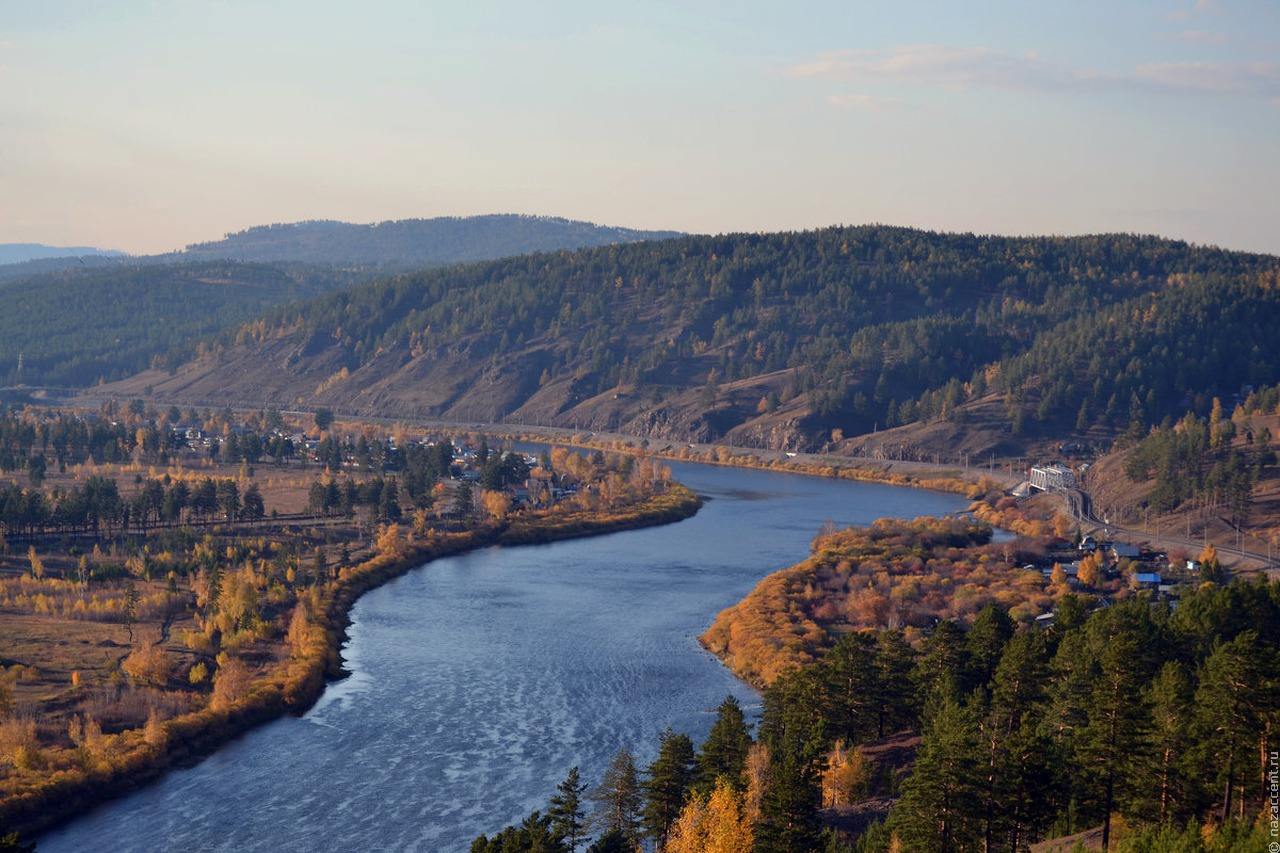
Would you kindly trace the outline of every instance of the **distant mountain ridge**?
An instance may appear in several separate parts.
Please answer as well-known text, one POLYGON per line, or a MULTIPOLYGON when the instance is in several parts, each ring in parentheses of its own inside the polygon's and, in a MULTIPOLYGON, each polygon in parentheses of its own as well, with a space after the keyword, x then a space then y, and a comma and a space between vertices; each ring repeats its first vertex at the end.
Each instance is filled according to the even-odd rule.
POLYGON ((176 257, 197 260, 217 259, 255 262, 352 263, 404 268, 441 265, 542 252, 577 249, 683 236, 676 231, 648 231, 601 225, 555 217, 497 214, 479 216, 397 220, 366 224, 321 220, 259 226, 227 235, 221 240, 189 245, 176 257))
POLYGON ((121 251, 91 247, 60 247, 37 243, 0 243, 0 265, 15 264, 31 261, 58 258, 72 258, 84 256, 109 257, 120 257, 124 255, 121 251))

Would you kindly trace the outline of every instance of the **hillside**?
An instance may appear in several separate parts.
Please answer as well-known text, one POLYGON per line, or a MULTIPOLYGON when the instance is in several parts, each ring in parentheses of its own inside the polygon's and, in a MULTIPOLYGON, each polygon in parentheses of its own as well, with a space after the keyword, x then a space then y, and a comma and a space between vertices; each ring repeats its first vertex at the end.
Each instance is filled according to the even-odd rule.
POLYGON ((1262 554, 1280 549, 1280 468, 1276 465, 1280 446, 1280 388, 1270 387, 1255 390, 1235 405, 1211 405, 1207 419, 1190 414, 1141 434, 1131 434, 1089 468, 1084 479, 1097 512, 1117 523, 1154 536, 1162 532, 1190 543, 1180 550, 1193 557, 1202 542, 1237 543, 1262 554))
POLYGON ((362 280, 359 274, 327 269, 218 262, 179 265, 115 265, 105 268, 77 268, 0 283, 0 362, 0 384, 81 386, 129 375, 157 363, 178 363, 194 354, 193 344, 205 335, 242 322, 281 302, 306 298, 362 280))
POLYGON ((203 403, 323 405, 355 413, 535 423, 779 448, 819 448, 831 440, 902 424, 947 424, 985 399, 991 442, 1073 430, 1078 419, 1124 428, 1132 417, 1152 422, 1208 392, 1271 380, 1279 364, 1273 330, 1280 326, 1277 259, 1128 234, 1056 239, 984 237, 872 226, 797 233, 696 237, 531 256, 393 277, 272 313, 226 337, 216 351, 169 374, 150 372, 111 389, 129 395, 152 385, 157 396, 203 403))
POLYGON ((138 257, 107 253, 70 256, 71 251, 28 246, 22 263, 0 264, 0 296, 7 311, 0 319, 0 384, 80 386, 125 377, 151 366, 177 364, 189 357, 195 340, 254 318, 270 307, 370 280, 380 271, 440 266, 464 260, 490 259, 532 251, 572 248, 669 236, 675 232, 645 232, 552 218, 502 215, 353 225, 336 222, 312 222, 251 228, 216 242, 197 244, 182 252, 138 257), (18 355, 23 354, 23 370, 18 372, 18 355))
POLYGON ((312 263, 377 265, 400 269, 442 265, 525 254, 674 237, 678 232, 657 232, 605 226, 559 218, 504 214, 467 217, 446 217, 392 221, 370 224, 355 224, 333 221, 312 221, 261 226, 230 234, 221 240, 190 245, 178 255, 188 259, 224 259, 261 262, 294 261, 312 263))

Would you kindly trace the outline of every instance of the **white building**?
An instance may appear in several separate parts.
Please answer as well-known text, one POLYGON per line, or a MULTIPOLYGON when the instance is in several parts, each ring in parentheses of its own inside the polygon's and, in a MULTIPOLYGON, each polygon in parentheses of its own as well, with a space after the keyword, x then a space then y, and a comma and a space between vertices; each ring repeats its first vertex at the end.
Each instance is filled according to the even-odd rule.
POLYGON ((1060 464, 1054 463, 1046 465, 1032 467, 1030 473, 1030 483, 1032 487, 1045 491, 1050 491, 1074 488, 1076 484, 1075 476, 1072 470, 1060 464))

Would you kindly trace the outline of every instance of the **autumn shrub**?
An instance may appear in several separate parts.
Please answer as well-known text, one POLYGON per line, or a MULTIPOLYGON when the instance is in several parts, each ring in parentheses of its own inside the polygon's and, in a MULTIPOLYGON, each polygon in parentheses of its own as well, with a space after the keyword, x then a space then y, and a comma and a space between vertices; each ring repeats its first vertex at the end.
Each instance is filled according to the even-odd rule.
POLYGON ((197 686, 204 683, 208 678, 209 673, 208 668, 205 663, 201 661, 196 663, 189 669, 187 677, 189 683, 197 686))
POLYGON ((71 718, 68 734, 71 741, 77 749, 79 762, 84 769, 93 770, 107 760, 109 749, 108 739, 103 733, 100 725, 92 715, 82 715, 71 718))
POLYGON ((18 770, 36 770, 42 765, 42 757, 37 737, 35 720, 30 718, 10 718, 0 721, 0 758, 18 770))
POLYGON ((1052 605, 1052 598, 1039 571, 1027 572, 1007 561, 1003 545, 990 544, 991 529, 983 523, 961 518, 921 518, 913 521, 882 519, 867 527, 825 531, 814 539, 814 553, 808 560, 766 576, 743 600, 719 614, 701 641, 739 675, 757 684, 771 684, 782 672, 814 662, 842 632, 861 629, 923 629, 938 619, 971 620, 987 603, 1001 602, 1025 622, 1052 605))
POLYGON ((154 749, 162 749, 167 745, 168 737, 168 732, 165 725, 156 709, 152 709, 143 730, 143 736, 146 743, 154 749))
POLYGON ((214 677, 211 707, 220 710, 224 710, 232 706, 248 692, 251 679, 248 668, 239 658, 224 653, 219 655, 218 668, 214 677))
POLYGON ((143 724, 153 709, 158 711, 166 718, 189 712, 199 700, 196 696, 185 691, 171 691, 148 686, 133 686, 125 683, 114 685, 108 684, 95 688, 81 705, 83 713, 93 717, 112 730, 133 728, 143 724))
POLYGON ((121 665, 125 673, 135 681, 162 687, 167 684, 172 667, 172 657, 156 642, 148 642, 144 641, 130 652, 121 665))

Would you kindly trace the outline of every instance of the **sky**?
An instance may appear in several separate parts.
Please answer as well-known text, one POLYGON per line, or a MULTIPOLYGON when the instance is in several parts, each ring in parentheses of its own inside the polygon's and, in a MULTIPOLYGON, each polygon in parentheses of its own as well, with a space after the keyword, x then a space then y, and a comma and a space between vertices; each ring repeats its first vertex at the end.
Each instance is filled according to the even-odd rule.
POLYGON ((0 241, 100 246, 141 253, 169 250, 258 224, 326 218, 358 222, 502 212, 556 215, 614 225, 704 232, 761 231, 878 222, 945 230, 1019 234, 1133 231, 1280 254, 1280 4, 1271 0, 1037 0, 926 2, 644 0, 636 2, 319 2, 0 0, 0 241))

